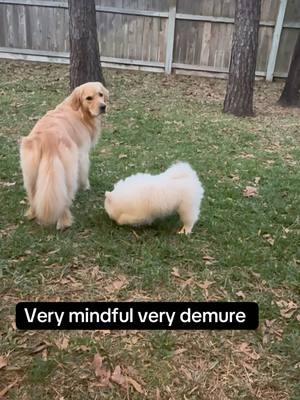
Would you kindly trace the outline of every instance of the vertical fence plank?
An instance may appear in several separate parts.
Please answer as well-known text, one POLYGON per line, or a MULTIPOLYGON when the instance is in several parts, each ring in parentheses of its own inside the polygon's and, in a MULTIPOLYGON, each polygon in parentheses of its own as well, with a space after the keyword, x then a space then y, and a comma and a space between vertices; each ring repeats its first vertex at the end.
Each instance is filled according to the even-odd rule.
POLYGON ((275 26, 273 36, 272 45, 269 57, 266 76, 266 80, 268 81, 272 81, 274 72, 280 40, 282 29, 285 13, 287 4, 287 0, 280 0, 279 8, 275 26))
POLYGON ((169 12, 167 30, 166 52, 165 71, 165 73, 170 74, 172 69, 173 52, 174 42, 175 31, 176 13, 176 8, 177 0, 169 0, 169 12))

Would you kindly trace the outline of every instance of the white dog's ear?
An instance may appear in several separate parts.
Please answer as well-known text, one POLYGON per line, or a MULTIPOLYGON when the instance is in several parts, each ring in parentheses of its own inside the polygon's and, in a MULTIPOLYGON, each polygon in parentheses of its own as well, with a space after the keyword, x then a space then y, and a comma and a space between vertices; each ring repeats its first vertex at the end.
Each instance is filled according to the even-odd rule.
POLYGON ((70 104, 72 108, 74 111, 78 111, 80 107, 81 102, 80 95, 80 91, 78 87, 74 89, 70 96, 70 104))

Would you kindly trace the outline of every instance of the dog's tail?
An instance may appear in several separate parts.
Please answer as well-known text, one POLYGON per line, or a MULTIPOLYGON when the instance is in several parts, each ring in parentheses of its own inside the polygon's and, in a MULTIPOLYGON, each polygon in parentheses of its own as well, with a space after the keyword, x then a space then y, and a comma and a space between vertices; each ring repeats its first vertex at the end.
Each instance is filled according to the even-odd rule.
POLYGON ((57 154, 50 154, 47 150, 43 148, 38 138, 26 138, 22 140, 21 149, 21 164, 23 172, 24 182, 33 211, 39 222, 46 225, 56 223, 59 218, 70 204, 67 187, 66 177, 64 165, 57 154))
POLYGON ((43 224, 51 224, 56 223, 59 218, 70 204, 68 197, 65 173, 64 167, 62 162, 58 156, 56 155, 50 157, 43 157, 40 163, 36 184, 36 191, 33 203, 35 212, 38 220, 43 224))
POLYGON ((185 162, 178 162, 174 164, 168 169, 166 171, 167 176, 173 179, 180 179, 190 177, 194 177, 198 178, 196 173, 192 168, 189 163, 185 162))

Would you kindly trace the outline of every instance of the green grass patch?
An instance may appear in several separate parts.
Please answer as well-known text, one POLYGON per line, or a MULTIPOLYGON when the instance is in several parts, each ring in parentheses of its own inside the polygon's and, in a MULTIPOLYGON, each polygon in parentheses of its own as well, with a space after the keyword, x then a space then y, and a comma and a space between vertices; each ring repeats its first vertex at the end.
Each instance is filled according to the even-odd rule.
POLYGON ((155 398, 224 399, 295 399, 299 384, 296 377, 300 366, 296 356, 299 345, 299 308, 300 256, 299 243, 300 221, 299 110, 284 110, 274 104, 281 90, 281 84, 256 84, 260 97, 255 118, 238 119, 221 112, 225 82, 185 77, 166 78, 161 75, 105 71, 111 96, 110 110, 104 121, 103 136, 91 155, 91 192, 77 194, 72 209, 75 219, 74 225, 64 233, 56 232, 54 227, 45 228, 25 219, 26 197, 22 184, 18 145, 20 137, 29 133, 38 118, 68 95, 68 72, 66 67, 1 62, 0 66, 1 116, 0 143, 0 270, 1 322, 0 348, 9 366, 4 368, 4 387, 18 379, 8 392, 10 399, 124 399, 155 398), (91 300, 234 301, 241 300, 258 301, 260 308, 260 326, 257 332, 179 332, 74 332, 63 333, 70 339, 64 350, 57 344, 58 332, 21 332, 14 329, 14 305, 20 300, 91 300), (136 228, 116 226, 104 212, 104 192, 111 189, 116 181, 137 172, 159 173, 177 160, 189 161, 198 173, 205 189, 205 196, 200 219, 190 237, 175 235, 181 223, 175 215, 148 227, 136 228), (123 373, 138 382, 144 390, 142 396, 131 384, 127 391, 115 382, 101 387, 101 379, 95 376, 93 356, 100 353, 111 374, 119 364, 123 373), (28 351, 41 343, 47 343, 46 358, 28 351), (246 186, 256 186, 258 195, 249 199, 242 194, 246 186))

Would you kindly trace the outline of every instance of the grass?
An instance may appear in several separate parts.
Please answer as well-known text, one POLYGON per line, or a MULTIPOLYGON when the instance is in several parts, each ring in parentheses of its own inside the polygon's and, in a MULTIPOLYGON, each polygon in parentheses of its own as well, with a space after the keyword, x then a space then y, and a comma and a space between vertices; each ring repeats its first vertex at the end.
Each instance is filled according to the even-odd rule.
POLYGON ((25 220, 26 199, 19 166, 18 143, 20 137, 29 133, 37 119, 63 99, 68 91, 68 72, 67 67, 0 62, 1 117, 0 144, 0 235, 1 239, 0 284, 1 305, 0 354, 7 363, 1 370, 0 394, 3 389, 8 399, 201 399, 205 400, 246 399, 296 399, 300 389, 298 348, 300 343, 299 324, 299 271, 300 257, 299 234, 300 228, 299 109, 285 110, 275 105, 282 83, 266 84, 258 81, 256 91, 256 118, 239 119, 221 113, 226 82, 186 77, 169 77, 140 73, 105 71, 111 97, 110 111, 104 121, 103 136, 91 157, 91 192, 79 193, 73 206, 75 222, 71 229, 63 233, 56 232, 54 228, 44 228, 25 220), (81 332, 17 331, 14 322, 14 306, 20 300, 84 301, 129 300, 220 301, 256 300, 260 307, 260 328, 254 332, 81 332), (105 214, 103 206, 104 194, 118 179, 137 172, 160 172, 177 159, 189 161, 198 172, 205 189, 201 218, 190 238, 175 235, 180 223, 176 216, 155 223, 150 227, 137 229, 116 226, 105 214), (142 394, 132 384, 126 389, 111 381, 105 384, 96 376, 92 361, 97 353, 101 355, 106 370, 112 372, 119 364, 123 373, 141 384, 142 394), (256 186, 258 193, 257 197, 247 198, 242 195, 246 186, 256 186))

